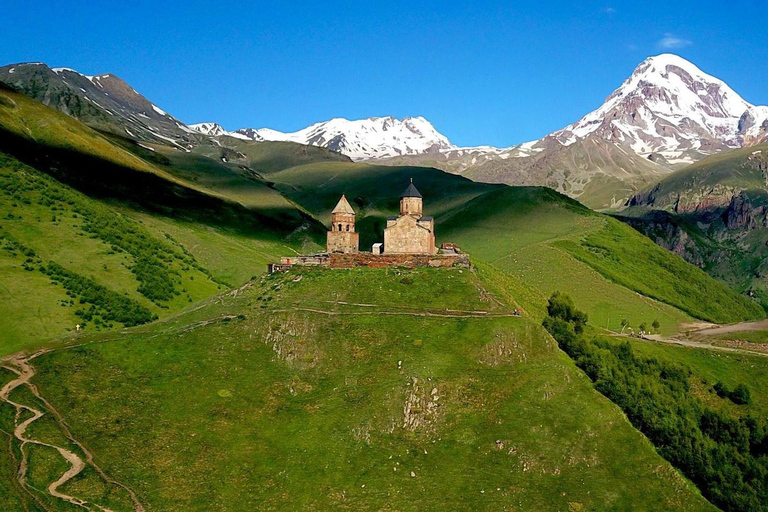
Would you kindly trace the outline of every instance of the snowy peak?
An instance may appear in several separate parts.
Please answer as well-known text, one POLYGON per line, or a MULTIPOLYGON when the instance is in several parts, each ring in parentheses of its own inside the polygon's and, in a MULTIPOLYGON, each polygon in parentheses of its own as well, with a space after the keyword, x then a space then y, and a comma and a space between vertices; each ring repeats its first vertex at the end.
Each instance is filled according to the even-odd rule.
POLYGON ((189 128, 197 132, 205 135, 214 136, 227 135, 228 133, 222 126, 216 123, 210 122, 201 123, 188 125, 189 128))
POLYGON ((436 152, 455 148, 446 137, 439 133, 429 121, 422 117, 407 117, 401 120, 391 117, 375 117, 359 120, 349 120, 341 118, 335 118, 328 121, 314 124, 304 129, 289 134, 266 128, 256 130, 248 128, 239 130, 236 133, 254 140, 287 141, 323 147, 345 154, 355 160, 364 160, 379 159, 436 152))
POLYGON ((744 100, 724 82, 702 71, 693 64, 676 55, 664 54, 644 60, 623 84, 609 96, 603 105, 577 122, 550 135, 565 146, 591 136, 620 144, 643 156, 658 154, 670 163, 689 163, 704 155, 730 148, 741 147, 749 137, 759 137, 762 123, 766 116, 761 107, 755 107, 744 100))

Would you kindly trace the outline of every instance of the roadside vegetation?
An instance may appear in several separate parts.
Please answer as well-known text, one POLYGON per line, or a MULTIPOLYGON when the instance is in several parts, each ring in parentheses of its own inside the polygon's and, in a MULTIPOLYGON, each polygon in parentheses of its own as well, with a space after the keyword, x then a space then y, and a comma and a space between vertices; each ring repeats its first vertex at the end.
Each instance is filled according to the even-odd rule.
MULTIPOLYGON (((620 343, 604 340, 586 328, 586 315, 575 308, 573 302, 568 296, 556 294, 550 298, 544 325, 557 341, 559 345, 592 380, 596 389, 622 408, 631 422, 652 441, 658 452, 678 468, 700 488, 705 496, 722 509, 731 512, 768 510, 768 424, 763 416, 728 411, 724 406, 713 407, 697 397, 692 388, 692 382, 702 382, 691 366, 639 355, 628 341, 620 343)), ((745 383, 739 383, 732 390, 720 381, 710 385, 711 391, 721 400, 728 400, 739 407, 751 403, 750 391, 745 383)))

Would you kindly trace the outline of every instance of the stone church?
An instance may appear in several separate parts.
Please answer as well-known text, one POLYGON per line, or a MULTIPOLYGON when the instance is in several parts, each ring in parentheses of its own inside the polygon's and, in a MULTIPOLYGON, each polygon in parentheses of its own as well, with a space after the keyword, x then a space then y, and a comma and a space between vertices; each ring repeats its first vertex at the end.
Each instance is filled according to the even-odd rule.
MULTIPOLYGON (((422 254, 433 255, 438 253, 435 243, 434 217, 423 216, 423 198, 412 181, 400 197, 400 215, 396 217, 390 217, 384 230, 384 239, 383 254, 422 254)), ((327 253, 357 253, 359 249, 359 235, 355 230, 355 213, 344 195, 332 211, 332 222, 331 229, 327 234, 327 253)))

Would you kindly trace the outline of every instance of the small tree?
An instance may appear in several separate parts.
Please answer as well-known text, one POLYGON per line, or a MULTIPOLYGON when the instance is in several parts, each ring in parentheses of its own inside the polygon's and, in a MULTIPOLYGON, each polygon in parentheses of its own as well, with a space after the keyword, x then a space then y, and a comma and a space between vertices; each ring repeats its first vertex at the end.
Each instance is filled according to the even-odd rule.
POLYGON ((743 384, 738 384, 729 395, 730 400, 734 403, 738 405, 743 405, 751 403, 751 394, 749 389, 743 384))
POLYGON ((656 319, 655 319, 652 324, 652 328, 656 331, 658 331, 660 327, 660 324, 658 320, 656 319))
POLYGON ((623 319, 621 322, 622 329, 621 331, 622 335, 624 331, 630 325, 628 320, 627 319, 623 319))
POLYGON ((640 325, 638 327, 641 332, 645 332, 646 330, 646 325, 643 321, 643 323, 640 323, 640 325))

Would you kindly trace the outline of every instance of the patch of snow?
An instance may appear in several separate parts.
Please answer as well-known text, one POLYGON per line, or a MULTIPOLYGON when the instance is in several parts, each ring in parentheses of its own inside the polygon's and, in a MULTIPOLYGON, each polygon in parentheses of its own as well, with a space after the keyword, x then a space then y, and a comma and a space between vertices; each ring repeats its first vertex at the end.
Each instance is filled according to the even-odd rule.
POLYGON ((156 105, 152 104, 152 107, 154 111, 163 116, 168 116, 168 114, 164 111, 158 107, 156 105))

